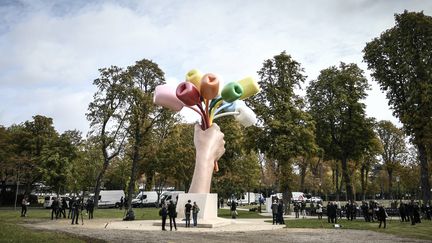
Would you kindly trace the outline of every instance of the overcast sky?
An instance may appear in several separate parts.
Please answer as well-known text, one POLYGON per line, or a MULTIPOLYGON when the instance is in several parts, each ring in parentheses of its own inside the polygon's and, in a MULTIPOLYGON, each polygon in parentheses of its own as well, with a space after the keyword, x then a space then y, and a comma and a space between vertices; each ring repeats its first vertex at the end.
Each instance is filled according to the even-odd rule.
MULTIPOLYGON (((29 120, 36 114, 52 117, 56 128, 61 132, 75 128, 86 133, 89 125, 84 115, 95 91, 92 82, 98 75, 98 68, 114 65, 126 67, 143 58, 152 59, 165 73, 169 83, 179 83, 189 69, 195 68, 220 75, 224 81, 232 81, 248 76, 256 76, 263 62, 284 50, 302 65, 309 80, 316 79, 320 70, 333 65, 338 65, 340 61, 356 63, 366 71, 366 65, 362 61, 362 50, 367 42, 394 25, 394 15, 406 9, 410 11, 423 11, 428 15, 432 15, 432 1, 389 0, 385 1, 370 0, 310 1, 254 1, 250 0, 240 1, 164 1, 92 1, 82 0, 46 1, 32 0, 22 1, 0 0, 0 125, 7 126, 29 120)), ((398 122, 392 115, 384 95, 369 77, 372 87, 366 102, 368 116, 398 122)))

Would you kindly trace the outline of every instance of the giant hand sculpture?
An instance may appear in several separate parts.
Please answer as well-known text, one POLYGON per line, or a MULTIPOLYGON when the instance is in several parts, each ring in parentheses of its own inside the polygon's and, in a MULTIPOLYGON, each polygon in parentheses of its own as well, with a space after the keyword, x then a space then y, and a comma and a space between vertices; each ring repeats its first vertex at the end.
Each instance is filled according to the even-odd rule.
POLYGON ((200 115, 201 119, 201 126, 195 124, 194 142, 196 150, 196 162, 191 185, 189 191, 191 193, 210 193, 210 188, 212 175, 212 171, 218 172, 218 165, 217 160, 222 156, 225 151, 224 146, 223 134, 217 124, 212 123, 217 118, 229 115, 234 115, 235 119, 245 127, 253 125, 257 122, 255 113, 241 101, 257 93, 260 89, 256 81, 249 77, 236 82, 229 83, 223 87, 222 92, 219 92, 220 82, 218 77, 213 74, 207 74, 203 75, 197 70, 191 70, 186 75, 186 81, 179 84, 176 89, 167 85, 160 85, 156 87, 154 98, 154 103, 165 107, 175 111, 180 111, 184 106, 190 108, 200 115))

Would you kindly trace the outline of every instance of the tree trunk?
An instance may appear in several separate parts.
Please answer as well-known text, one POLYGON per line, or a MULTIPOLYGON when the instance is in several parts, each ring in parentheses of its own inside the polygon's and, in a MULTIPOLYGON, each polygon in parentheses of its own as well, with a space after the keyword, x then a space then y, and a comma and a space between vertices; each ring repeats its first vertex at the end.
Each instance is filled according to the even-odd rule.
POLYGON ((424 204, 425 203, 430 202, 431 198, 431 192, 429 180, 429 174, 428 161, 426 149, 425 145, 417 145, 419 153, 420 166, 421 182, 422 199, 424 204))
POLYGON ((280 182, 281 184, 282 198, 284 204, 285 210, 285 214, 289 214, 290 210, 291 192, 291 186, 290 188, 291 180, 291 164, 287 162, 285 162, 285 163, 281 165, 281 177, 282 177, 280 182))
POLYGON ((108 158, 104 158, 104 163, 101 170, 98 175, 96 181, 96 183, 94 195, 94 202, 95 208, 98 208, 98 204, 99 198, 100 190, 102 179, 106 171, 109 164, 109 162, 108 158))
POLYGON ((392 191, 393 185, 392 186, 393 176, 393 169, 389 169, 388 167, 387 171, 388 173, 388 175, 389 179, 388 177, 389 195, 391 200, 393 200, 394 199, 393 194, 393 189, 392 191))
POLYGON ((347 162, 348 162, 346 157, 345 156, 342 160, 342 172, 345 184, 346 190, 347 199, 349 200, 353 200, 353 192, 350 178, 348 173, 347 162))
POLYGON ((304 186, 306 173, 307 167, 307 163, 306 165, 305 160, 307 159, 303 158, 303 163, 299 166, 300 168, 300 191, 303 192, 304 192, 305 187, 304 189, 304 186))
POLYGON ((336 195, 336 201, 339 201, 340 197, 340 193, 339 180, 339 166, 337 165, 338 161, 336 163, 336 179, 335 177, 336 181, 335 180, 336 184, 335 182, 336 195))
POLYGON ((366 197, 366 188, 365 173, 365 169, 363 165, 361 168, 361 183, 362 197, 362 201, 365 201, 366 197))

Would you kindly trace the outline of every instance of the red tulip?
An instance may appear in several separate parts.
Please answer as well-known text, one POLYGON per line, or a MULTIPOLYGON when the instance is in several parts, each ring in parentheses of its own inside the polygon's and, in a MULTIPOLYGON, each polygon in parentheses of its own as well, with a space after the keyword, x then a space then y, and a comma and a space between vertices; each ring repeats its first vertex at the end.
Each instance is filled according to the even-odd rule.
POLYGON ((178 85, 178 86, 176 90, 176 94, 177 98, 183 102, 185 104, 189 106, 193 106, 198 104, 201 102, 200 97, 199 91, 197 89, 192 83, 188 82, 183 82, 178 85))

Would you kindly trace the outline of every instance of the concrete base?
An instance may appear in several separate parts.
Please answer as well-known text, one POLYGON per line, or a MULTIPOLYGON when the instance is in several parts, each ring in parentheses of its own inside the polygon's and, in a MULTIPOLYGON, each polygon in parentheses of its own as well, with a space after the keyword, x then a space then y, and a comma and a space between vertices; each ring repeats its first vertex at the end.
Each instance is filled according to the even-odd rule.
MULTIPOLYGON (((179 194, 177 202, 177 208, 176 206, 177 214, 177 218, 181 220, 185 218, 185 206, 190 199, 192 206, 195 201, 200 209, 198 215, 198 223, 200 220, 209 220, 217 218, 217 194, 213 193, 204 194, 198 193, 187 193, 183 194, 179 194)), ((192 222, 192 214, 191 216, 191 224, 192 222)))
MULTIPOLYGON (((195 228, 216 228, 225 226, 233 224, 233 220, 221 218, 217 218, 213 219, 207 220, 202 220, 198 219, 198 223, 196 227, 195 228)), ((185 219, 178 218, 178 220, 176 217, 176 224, 178 228, 183 228, 186 226, 185 221, 185 219)), ((160 222, 157 222, 153 223, 153 226, 160 226, 163 224, 160 222)), ((169 218, 167 218, 166 226, 169 230, 169 218)), ((191 228, 194 228, 193 226, 193 222, 191 219, 191 228)))
MULTIPOLYGON (((178 194, 177 204, 176 208, 177 214, 176 222, 179 227, 185 227, 185 206, 190 199, 192 206, 195 201, 200 209, 198 216, 198 228, 211 228, 223 226, 231 224, 231 221, 217 217, 217 198, 218 200, 217 194, 213 193, 188 193, 184 194, 178 194)), ((193 225, 192 213, 191 215, 191 225, 193 225)), ((159 222, 152 225, 156 225, 161 226, 159 222)), ((167 219, 167 220, 169 224, 169 219, 167 219)))

